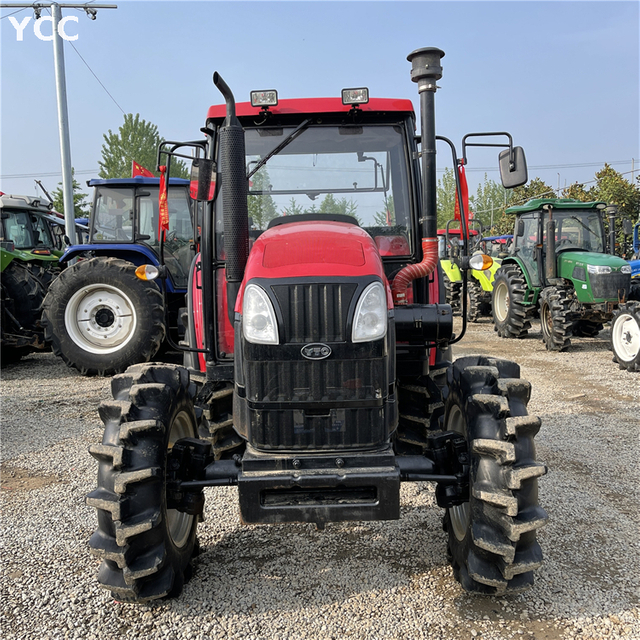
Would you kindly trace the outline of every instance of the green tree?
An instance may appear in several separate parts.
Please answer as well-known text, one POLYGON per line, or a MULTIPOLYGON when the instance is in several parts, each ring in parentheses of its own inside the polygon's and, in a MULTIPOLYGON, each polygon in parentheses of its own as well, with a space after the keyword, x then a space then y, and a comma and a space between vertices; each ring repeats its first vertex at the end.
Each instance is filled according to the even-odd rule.
POLYGON ((394 199, 393 200, 393 195, 387 197, 385 194, 383 210, 379 211, 374 214, 374 224, 381 227, 388 226, 392 226, 396 224, 394 199))
POLYGON ((333 194, 329 192, 322 201, 318 210, 319 213, 330 214, 332 213, 348 215, 357 219, 359 224, 363 224, 357 215, 357 204, 352 200, 354 199, 348 200, 344 197, 338 201, 333 194))
POLYGON ((511 205, 520 205, 525 203, 534 198, 555 198, 556 194, 555 190, 541 179, 536 177, 531 180, 526 184, 513 189, 511 197, 509 201, 511 205))
MULTIPOLYGON (((88 216, 90 203, 87 201, 88 195, 80 191, 80 185, 74 177, 74 170, 72 167, 72 182, 74 209, 74 216, 75 218, 88 216)), ((62 186, 62 182, 58 182, 58 188, 54 190, 52 195, 53 199, 53 204, 55 211, 62 213, 64 212, 64 202, 62 186)))
MULTIPOLYGON (((102 146, 102 159, 98 163, 100 167, 99 176, 103 178, 124 178, 131 177, 132 163, 134 161, 153 173, 159 175, 155 170, 157 161, 157 154, 158 146, 165 140, 159 134, 157 126, 140 118, 140 114, 125 114, 123 123, 116 134, 109 130, 107 134, 103 134, 104 142, 102 146)), ((189 173, 187 166, 183 161, 173 158, 171 162, 171 177, 189 178, 189 173)))
POLYGON ((445 228, 448 221, 454 218, 455 210, 455 197, 456 187, 454 170, 451 168, 446 168, 441 178, 438 180, 436 188, 437 192, 437 225, 439 229, 445 228))
POLYGON ((305 213, 303 206, 297 203, 294 197, 292 197, 286 209, 283 213, 285 215, 297 215, 305 213))
POLYGON ((484 227, 493 227, 495 223, 499 220, 504 210, 508 205, 512 194, 500 184, 488 178, 487 174, 485 174, 483 183, 479 184, 475 196, 470 194, 469 201, 470 208, 474 213, 474 219, 480 221, 484 227))
POLYGON ((266 229, 269 221, 277 216, 277 209, 273 199, 267 192, 271 182, 265 165, 257 173, 253 175, 251 189, 258 191, 263 191, 262 195, 248 195, 248 206, 249 216, 252 221, 252 226, 257 229, 266 229))
MULTIPOLYGON (((618 209, 618 214, 614 222, 617 236, 616 243, 618 247, 624 247, 623 219, 626 218, 636 222, 640 217, 640 187, 625 179, 622 174, 616 171, 609 165, 605 164, 602 170, 595 174, 595 183, 587 189, 584 184, 574 183, 563 191, 563 197, 569 197, 585 202, 601 201, 609 205, 615 205, 618 209)), ((608 238, 610 221, 605 213, 604 220, 605 232, 608 238)))

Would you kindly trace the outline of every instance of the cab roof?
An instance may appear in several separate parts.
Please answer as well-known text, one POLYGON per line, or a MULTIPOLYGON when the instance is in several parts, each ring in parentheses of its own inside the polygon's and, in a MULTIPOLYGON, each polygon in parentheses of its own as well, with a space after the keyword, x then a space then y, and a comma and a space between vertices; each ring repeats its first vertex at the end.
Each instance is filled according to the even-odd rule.
POLYGON ((0 197, 0 207, 5 208, 3 207, 18 209, 29 209, 33 211, 38 211, 42 213, 50 213, 53 205, 47 201, 39 197, 21 195, 3 194, 0 197))
MULTIPOLYGON (((343 104, 341 98, 332 97, 330 98, 314 98, 286 99, 280 100, 276 106, 269 107, 269 112, 275 115, 334 114, 342 113, 347 114, 354 106, 343 104)), ((376 112, 414 114, 414 109, 411 100, 405 99, 379 98, 371 98, 368 103, 359 105, 356 108, 366 113, 376 112)), ((253 107, 250 102, 236 103, 236 116, 241 117, 251 116, 260 117, 262 113, 262 107, 253 107)), ((207 114, 207 119, 224 119, 226 115, 226 104, 219 104, 210 107, 207 114)))
POLYGON ((583 202, 575 199, 565 198, 561 199, 551 198, 536 198, 529 201, 523 205, 510 207, 506 209, 506 213, 511 214, 515 214, 540 210, 544 205, 551 204, 554 208, 561 209, 595 209, 605 207, 606 203, 601 201, 587 202, 583 202))

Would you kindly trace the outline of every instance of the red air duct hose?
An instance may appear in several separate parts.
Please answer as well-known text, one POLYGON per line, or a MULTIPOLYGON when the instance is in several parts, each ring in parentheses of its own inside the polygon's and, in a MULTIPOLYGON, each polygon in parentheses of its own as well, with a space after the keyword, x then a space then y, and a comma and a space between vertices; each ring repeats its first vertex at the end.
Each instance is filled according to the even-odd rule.
POLYGON ((423 258, 421 262, 416 264, 411 264, 402 269, 394 278, 392 286, 392 292, 394 305, 398 306, 407 304, 406 295, 406 290, 410 283, 415 279, 427 276, 434 271, 438 263, 439 258, 438 253, 438 242, 437 238, 423 238, 422 242, 423 258))

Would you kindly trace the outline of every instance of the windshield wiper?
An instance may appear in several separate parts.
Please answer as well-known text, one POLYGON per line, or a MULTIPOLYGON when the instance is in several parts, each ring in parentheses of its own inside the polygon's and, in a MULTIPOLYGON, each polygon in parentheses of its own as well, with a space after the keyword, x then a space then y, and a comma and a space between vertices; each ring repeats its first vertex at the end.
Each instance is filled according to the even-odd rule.
POLYGON ((247 175, 247 179, 249 179, 273 157, 281 151, 300 135, 311 124, 312 120, 309 118, 304 121, 295 129, 278 145, 259 161, 251 172, 247 175))
POLYGON ((582 227, 597 238, 598 238, 597 234, 580 220, 577 216, 569 216, 569 218, 576 220, 582 227))

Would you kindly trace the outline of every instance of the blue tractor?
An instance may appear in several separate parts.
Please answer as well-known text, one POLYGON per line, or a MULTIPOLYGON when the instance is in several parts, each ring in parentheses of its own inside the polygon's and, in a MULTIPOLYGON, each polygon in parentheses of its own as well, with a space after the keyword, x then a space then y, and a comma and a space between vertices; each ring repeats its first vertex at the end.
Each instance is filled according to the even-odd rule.
POLYGON ((634 372, 640 372, 640 221, 633 226, 633 254, 629 262, 631 266, 631 286, 628 303, 619 306, 614 313, 611 323, 611 346, 614 356, 614 362, 618 362, 619 368, 634 372))
POLYGON ((161 241, 158 230, 159 208, 159 178, 138 177, 122 179, 96 179, 88 181, 88 186, 94 187, 94 199, 90 218, 88 244, 68 246, 59 262, 68 265, 52 285, 44 301, 42 322, 45 328, 45 339, 51 342, 53 351, 69 365, 85 375, 112 375, 123 371, 130 365, 148 361, 156 355, 168 336, 177 341, 181 336, 180 308, 184 307, 190 267, 196 250, 193 200, 189 196, 189 180, 169 178, 168 199, 169 227, 161 241), (166 270, 165 277, 152 281, 136 277, 136 269, 146 265, 166 270))

